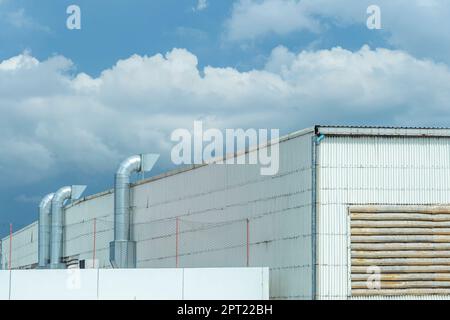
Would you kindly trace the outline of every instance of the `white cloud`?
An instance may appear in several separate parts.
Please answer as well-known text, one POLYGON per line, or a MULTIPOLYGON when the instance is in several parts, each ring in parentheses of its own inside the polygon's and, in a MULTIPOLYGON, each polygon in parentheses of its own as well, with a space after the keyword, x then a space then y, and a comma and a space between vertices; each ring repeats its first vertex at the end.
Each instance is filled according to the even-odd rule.
POLYGON ((194 11, 200 11, 205 10, 208 6, 208 0, 198 0, 197 3, 196 8, 195 6, 194 11))
POLYGON ((266 0, 262 1, 246 0, 240 0, 234 4, 231 17, 226 23, 227 31, 227 35, 230 40, 237 40, 254 39, 272 33, 272 34, 285 35, 294 31, 306 30, 316 32, 319 30, 319 24, 315 19, 310 16, 309 8, 302 3, 295 0, 266 0))
POLYGON ((30 18, 25 15, 25 12, 23 8, 12 12, 7 13, 7 19, 10 24, 18 28, 28 27, 31 23, 31 22, 30 18))
POLYGON ((181 38, 187 38, 191 39, 195 41, 203 41, 208 39, 208 33, 202 30, 194 28, 186 27, 177 27, 175 30, 175 34, 181 38))
POLYGON ((13 57, 9 59, 5 60, 0 63, 0 71, 12 70, 21 69, 30 69, 38 65, 39 61, 28 54, 24 54, 26 55, 21 55, 13 57))
MULTIPOLYGON (((50 28, 39 23, 32 18, 27 14, 23 8, 19 8, 19 9, 11 11, 4 12, 0 12, 1 21, 6 23, 11 26, 18 29, 33 29, 45 32, 50 32, 50 28)), ((1 6, 1 0, 0 3, 1 6)))
POLYGON ((367 46, 355 52, 337 48, 329 50, 294 53, 282 47, 274 49, 264 69, 241 72, 233 68, 221 68, 209 67, 199 70, 196 56, 184 49, 175 49, 165 55, 143 56, 135 55, 118 62, 95 78, 83 73, 73 75, 73 64, 64 57, 58 56, 40 62, 28 54, 23 54, 0 63, 0 176, 13 184, 26 184, 38 181, 46 175, 57 175, 63 172, 77 172, 90 175, 112 172, 123 157, 137 152, 161 152, 167 160, 172 144, 169 139, 171 131, 177 128, 191 128, 194 119, 202 119, 207 125, 222 128, 277 128, 293 130, 317 123, 359 123, 445 125, 450 119, 450 71, 447 66, 415 58, 404 52, 384 49, 370 50, 367 46))
POLYGON ((286 35, 293 32, 304 31, 318 31, 325 30, 329 27, 339 27, 347 25, 359 24, 364 28, 368 17, 366 10, 369 5, 375 4, 381 7, 382 26, 384 33, 379 33, 387 38, 388 42, 397 48, 408 51, 417 56, 433 58, 444 61, 449 61, 450 43, 450 0, 376 0, 346 0, 342 1, 330 0, 238 0, 235 4, 230 17, 226 24, 228 39, 233 40, 250 40, 270 34, 286 35))

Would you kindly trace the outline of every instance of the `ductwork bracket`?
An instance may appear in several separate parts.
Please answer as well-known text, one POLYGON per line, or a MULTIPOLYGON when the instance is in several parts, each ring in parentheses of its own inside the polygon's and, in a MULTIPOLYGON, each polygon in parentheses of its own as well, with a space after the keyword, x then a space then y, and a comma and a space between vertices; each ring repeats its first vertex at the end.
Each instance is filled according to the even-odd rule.
POLYGON ((156 163, 160 156, 159 154, 142 154, 141 157, 141 172, 146 172, 152 170, 152 169, 156 163))
POLYGON ((81 196, 87 187, 88 186, 82 185, 73 185, 72 188, 71 200, 78 200, 81 196))

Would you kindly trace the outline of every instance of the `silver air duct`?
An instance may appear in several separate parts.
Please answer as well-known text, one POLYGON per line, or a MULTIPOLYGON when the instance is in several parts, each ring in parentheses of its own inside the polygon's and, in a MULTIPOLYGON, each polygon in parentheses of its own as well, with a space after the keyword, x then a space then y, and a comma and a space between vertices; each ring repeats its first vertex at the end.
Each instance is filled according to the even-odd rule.
POLYGON ((133 172, 141 172, 150 171, 160 156, 156 154, 146 154, 144 155, 135 155, 128 158, 120 164, 115 176, 114 209, 114 241, 110 243, 110 259, 111 263, 114 268, 136 268, 136 245, 135 241, 131 241, 130 232, 130 177, 133 172))
POLYGON ((38 268, 47 268, 49 264, 50 260, 50 229, 51 207, 51 202, 54 196, 54 192, 45 196, 41 201, 39 207, 38 237, 38 268))
POLYGON ((51 235, 51 246, 50 269, 61 269, 65 268, 65 265, 62 261, 62 247, 63 235, 62 231, 63 213, 63 207, 66 200, 75 200, 79 198, 86 188, 86 186, 67 186, 58 190, 54 195, 52 200, 51 217, 52 224, 51 235))

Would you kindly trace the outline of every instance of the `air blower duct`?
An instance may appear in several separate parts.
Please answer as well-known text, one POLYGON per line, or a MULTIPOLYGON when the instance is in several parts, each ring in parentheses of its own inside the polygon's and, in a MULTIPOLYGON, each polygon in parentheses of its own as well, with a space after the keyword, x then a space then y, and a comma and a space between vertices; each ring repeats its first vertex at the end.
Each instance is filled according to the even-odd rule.
POLYGON ((141 172, 150 171, 160 156, 156 154, 144 154, 142 155, 135 155, 128 158, 121 163, 115 175, 114 208, 114 240, 110 244, 110 262, 114 268, 136 268, 136 241, 131 241, 130 230, 130 177, 133 172, 141 172))
POLYGON ((63 212, 63 208, 65 201, 69 200, 74 200, 79 199, 81 195, 87 187, 78 185, 76 186, 67 186, 60 189, 55 193, 52 200, 51 217, 52 224, 51 237, 51 246, 50 269, 64 269, 65 265, 62 261, 62 244, 63 236, 62 232, 63 212))
POLYGON ((50 234, 51 204, 52 200, 54 196, 54 192, 45 196, 41 201, 39 207, 38 235, 38 268, 47 268, 49 264, 50 260, 50 234))

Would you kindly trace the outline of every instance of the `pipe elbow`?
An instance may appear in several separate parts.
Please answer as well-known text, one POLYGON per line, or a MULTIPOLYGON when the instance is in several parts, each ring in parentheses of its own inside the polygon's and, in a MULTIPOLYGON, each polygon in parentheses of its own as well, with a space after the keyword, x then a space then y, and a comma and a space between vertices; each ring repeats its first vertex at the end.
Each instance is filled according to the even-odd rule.
POLYGON ((50 193, 43 198, 42 199, 39 205, 39 209, 41 210, 45 210, 48 209, 52 202, 54 195, 54 193, 50 193))
POLYGON ((129 157, 122 162, 119 167, 116 173, 116 175, 124 175, 128 176, 132 174, 130 173, 136 172, 141 170, 142 159, 141 155, 136 155, 129 157))
POLYGON ((54 204, 55 208, 56 208, 61 205, 64 201, 70 198, 72 193, 72 187, 70 186, 66 186, 61 188, 54 194, 52 201, 52 207, 54 204))

